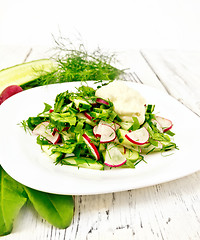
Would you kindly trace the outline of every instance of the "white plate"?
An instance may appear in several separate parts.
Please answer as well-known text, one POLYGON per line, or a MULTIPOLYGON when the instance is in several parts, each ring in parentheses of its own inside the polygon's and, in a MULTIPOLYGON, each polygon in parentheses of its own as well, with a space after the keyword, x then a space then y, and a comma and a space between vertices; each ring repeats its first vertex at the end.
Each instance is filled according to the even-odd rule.
MULTIPOLYGON (((177 179, 200 170, 200 164, 198 152, 199 146, 200 124, 200 119, 192 112, 170 96, 153 88, 143 85, 127 82, 128 85, 138 90, 146 98, 147 103, 156 105, 155 112, 159 112, 161 116, 171 119, 174 125, 173 130, 176 134, 174 139, 180 149, 169 152, 164 156, 160 153, 150 154, 145 157, 147 164, 143 162, 139 164, 135 169, 118 169, 102 171, 86 169, 77 169, 76 167, 55 165, 47 156, 42 153, 40 147, 36 143, 35 138, 28 133, 25 133, 24 129, 18 125, 22 120, 26 120, 30 116, 35 116, 44 109, 44 102, 54 105, 53 104, 57 94, 66 90, 73 91, 80 83, 66 83, 39 87, 19 93, 5 101, 0 108, 0 129, 1 135, 0 139, 1 153, 1 157, 0 161, 2 166, 8 174, 21 183, 35 189, 50 193, 75 195, 98 194, 121 191, 149 186, 177 179)), ((89 86, 94 86, 92 82, 89 82, 89 86)))

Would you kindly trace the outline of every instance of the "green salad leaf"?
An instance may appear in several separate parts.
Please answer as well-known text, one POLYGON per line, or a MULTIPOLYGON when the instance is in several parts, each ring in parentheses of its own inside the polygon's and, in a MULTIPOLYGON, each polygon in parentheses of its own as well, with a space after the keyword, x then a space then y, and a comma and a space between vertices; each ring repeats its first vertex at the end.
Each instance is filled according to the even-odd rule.
POLYGON ((72 220, 74 212, 74 201, 72 196, 66 195, 62 195, 46 193, 39 191, 26 187, 24 187, 29 198, 33 206, 39 214, 42 217, 51 224, 58 228, 63 229, 69 226, 72 220))
POLYGON ((28 201, 30 201, 39 215, 47 221, 54 226, 62 229, 68 227, 72 220, 74 213, 74 200, 72 196, 47 193, 35 190, 34 190, 19 183, 12 178, 5 172, 0 165, 0 236, 8 235, 12 232, 14 221, 18 214, 20 210, 25 204, 28 201))
POLYGON ((27 196, 22 185, 13 179, 5 172, 1 166, 0 167, 0 236, 6 235, 10 233, 12 233, 11 232, 13 228, 13 223, 20 210, 26 202, 27 200, 27 196))

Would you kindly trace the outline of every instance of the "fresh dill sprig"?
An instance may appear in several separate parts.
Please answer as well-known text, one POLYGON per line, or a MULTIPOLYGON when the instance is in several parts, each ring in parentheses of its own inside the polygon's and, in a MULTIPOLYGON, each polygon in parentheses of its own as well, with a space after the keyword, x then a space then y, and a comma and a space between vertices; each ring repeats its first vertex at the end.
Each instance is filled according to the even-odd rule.
POLYGON ((22 120, 20 124, 17 125, 19 125, 23 128, 25 132, 29 132, 30 134, 30 129, 28 125, 27 121, 23 120, 23 122, 22 120))
POLYGON ((55 53, 52 59, 57 62, 58 68, 54 71, 50 73, 43 71, 38 73, 38 78, 35 80, 22 86, 23 90, 37 86, 41 86, 50 84, 67 82, 80 81, 88 81, 92 80, 97 81, 106 80, 111 81, 117 79, 119 79, 122 74, 124 74, 125 70, 120 70, 112 65, 117 61, 116 56, 113 52, 112 54, 103 53, 101 49, 99 48, 90 53, 81 42, 76 48, 68 39, 61 38, 60 40, 55 40, 56 46, 54 49, 55 53))

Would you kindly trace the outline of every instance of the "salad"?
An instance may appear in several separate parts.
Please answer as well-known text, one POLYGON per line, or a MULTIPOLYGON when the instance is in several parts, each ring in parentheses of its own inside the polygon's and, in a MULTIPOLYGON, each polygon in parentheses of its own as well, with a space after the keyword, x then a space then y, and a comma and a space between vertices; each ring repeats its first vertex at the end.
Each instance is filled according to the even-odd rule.
POLYGON ((173 141, 174 134, 171 130, 173 125, 171 121, 161 116, 157 116, 154 112, 155 105, 146 104, 144 99, 139 93, 125 85, 122 81, 113 81, 109 83, 102 83, 95 89, 83 84, 74 92, 65 91, 57 95, 55 100, 54 107, 45 102, 44 110, 36 116, 30 117, 22 122, 25 129, 29 129, 33 135, 37 136, 37 142, 41 147, 42 151, 52 158, 55 164, 67 165, 100 170, 102 170, 119 167, 128 168, 135 168, 138 163, 145 160, 145 155, 155 152, 162 152, 178 148, 173 141), (118 94, 117 91, 124 92, 124 98, 117 98, 118 94), (128 104, 124 106, 124 101, 128 101, 128 104))

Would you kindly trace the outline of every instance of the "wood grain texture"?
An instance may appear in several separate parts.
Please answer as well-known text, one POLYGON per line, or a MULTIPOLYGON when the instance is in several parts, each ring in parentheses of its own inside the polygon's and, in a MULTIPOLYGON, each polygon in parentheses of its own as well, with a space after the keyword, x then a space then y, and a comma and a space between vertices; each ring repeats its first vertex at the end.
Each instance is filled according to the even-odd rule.
POLYGON ((21 46, 14 46, 0 45, 0 69, 2 69, 25 62, 30 55, 31 55, 32 49, 33 48, 21 46))
POLYGON ((75 215, 71 226, 65 230, 60 230, 51 226, 40 218, 34 211, 30 205, 23 208, 15 223, 15 227, 12 234, 1 239, 31 239, 66 240, 77 239, 109 239, 171 239, 199 239, 200 235, 199 227, 200 221, 200 203, 199 174, 192 175, 175 181, 146 188, 116 193, 87 196, 77 196, 75 199, 75 215))
POLYGON ((176 50, 150 51, 145 50, 141 52, 143 56, 146 60, 148 64, 156 75, 167 91, 167 92, 185 105, 189 108, 199 116, 200 116, 200 56, 200 52, 196 51, 174 51, 176 50))
MULTIPOLYGON (((61 230, 54 227, 49 224, 40 217, 29 203, 21 210, 19 215, 15 221, 13 233, 0 239, 5 240, 106 240, 175 240, 179 239, 184 240, 200 240, 200 190, 199 186, 200 178, 199 172, 178 180, 145 188, 115 193, 75 197, 75 213, 72 224, 66 229, 61 230)), ((167 92, 185 104, 199 115, 198 103, 200 94, 198 94, 200 89, 198 79, 200 72, 198 65, 200 58, 200 53, 188 53, 165 51, 158 52, 142 51, 142 53, 133 51, 121 54, 121 62, 130 68, 126 79, 151 86, 167 92), (188 97, 192 94, 192 100, 188 97)), ((23 62, 26 56, 26 61, 38 58, 41 50, 33 47, 29 56, 30 49, 26 49, 23 56, 20 57, 23 62)))

